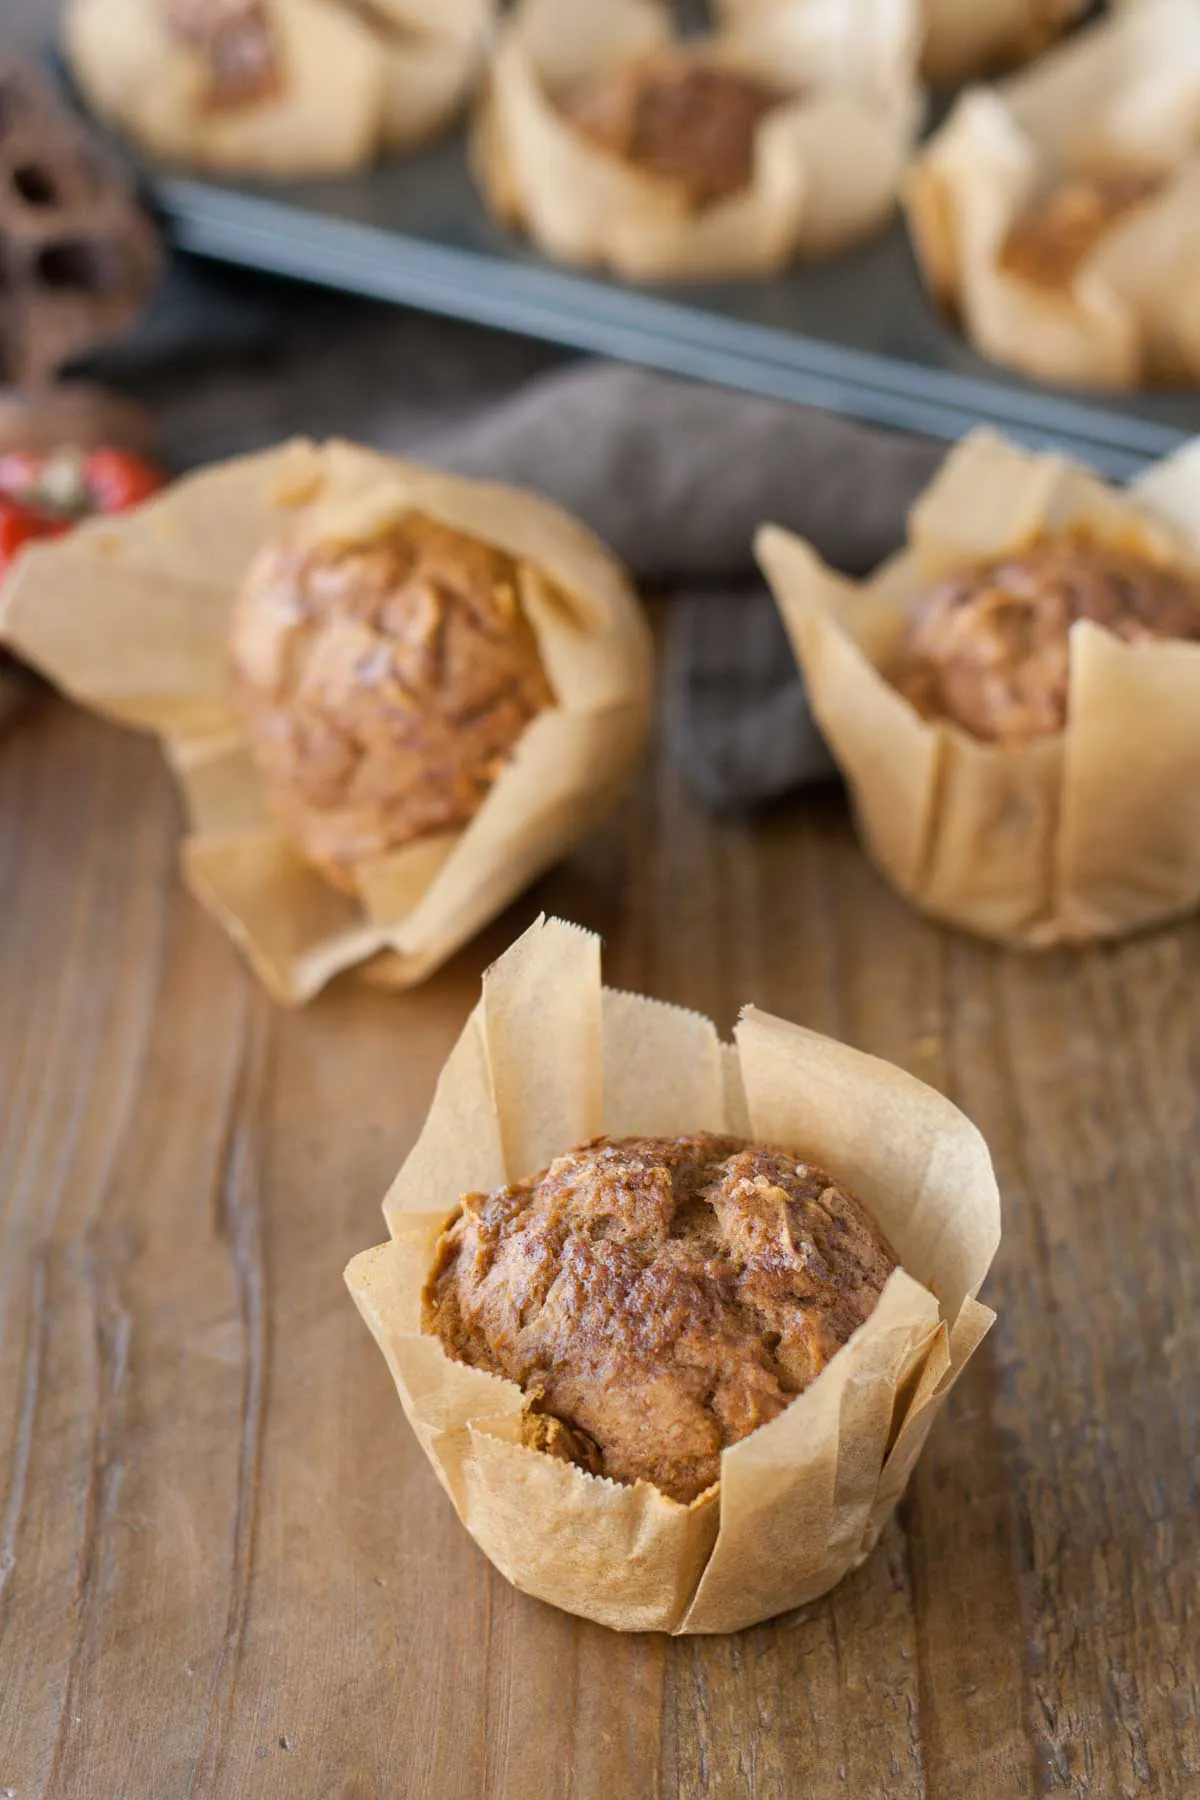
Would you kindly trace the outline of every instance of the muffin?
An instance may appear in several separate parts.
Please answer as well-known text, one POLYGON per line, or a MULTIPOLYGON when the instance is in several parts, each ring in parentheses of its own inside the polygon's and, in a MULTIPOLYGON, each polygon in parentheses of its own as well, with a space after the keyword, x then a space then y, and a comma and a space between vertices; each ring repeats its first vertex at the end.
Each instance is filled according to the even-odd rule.
POLYGON ((1018 947, 1034 948, 1122 936, 1200 905, 1200 445, 1187 447, 1121 491, 1060 458, 1030 454, 980 431, 958 446, 910 514, 908 547, 860 585, 834 576, 802 541, 774 527, 759 532, 758 554, 780 606, 818 723, 846 777, 867 849, 901 893, 933 916, 1018 947))
POLYGON ((141 508, 25 551, 0 596, 0 639, 75 697, 123 723, 155 732, 183 786, 190 821, 181 856, 187 884, 241 948, 272 995, 289 1005, 305 1002, 341 971, 362 966, 376 985, 405 988, 427 976, 594 827, 620 799, 649 727, 652 661, 648 624, 620 566, 576 520, 528 492, 442 474, 351 445, 300 441, 193 473, 141 508), (80 630, 79 593, 87 592, 87 631, 80 630))
POLYGON ((1200 639, 1200 585, 1192 573, 1165 566, 1139 551, 1069 533, 1040 537, 1030 546, 956 572, 915 603, 890 678, 925 718, 949 720, 985 743, 1015 743, 1064 731, 1067 722, 1072 626, 1088 619, 1125 643, 1200 639))
MULTIPOLYGON (((529 1594, 616 1629, 712 1632, 740 1629, 817 1597, 868 1556, 902 1492, 936 1412, 992 1320, 975 1297, 999 1240, 999 1197, 981 1136, 944 1097, 884 1062, 747 1007, 728 1046, 706 1018, 601 984, 599 940, 574 926, 542 918, 485 972, 482 995, 439 1077, 428 1120, 384 1202, 390 1241, 353 1259, 345 1279, 392 1372, 407 1417, 461 1521, 503 1575, 529 1594)), ((388 1507, 395 1481, 363 1502, 388 1507)))
POLYGON ((721 1452, 779 1414, 810 1383, 871 1313, 898 1259, 864 1206, 823 1171, 784 1150, 706 1132, 667 1138, 599 1138, 556 1159, 538 1175, 487 1194, 469 1194, 439 1242, 424 1298, 423 1325, 456 1360, 515 1381, 530 1397, 523 1441, 618 1482, 648 1481, 684 1505, 718 1481, 721 1452))
POLYGON ((427 834, 460 830, 470 822, 531 721, 555 699, 519 597, 520 573, 513 557, 416 513, 358 540, 272 543, 256 559, 234 609, 231 637, 235 692, 248 737, 276 811, 305 857, 340 889, 355 893, 355 866, 378 860, 427 834))
POLYGON ((665 9, 646 0, 615 0, 583 14, 573 0, 521 0, 502 27, 475 138, 475 165, 486 200, 500 220, 527 233, 550 257, 606 267, 635 280, 758 274, 780 268, 800 257, 832 253, 881 224, 892 205, 919 119, 911 0, 811 13, 808 9, 735 23, 702 40, 674 41, 665 9))
POLYGON ((1125 388, 1200 380, 1200 326, 1192 300, 1200 267, 1200 13, 1190 0, 1147 0, 1089 26, 1019 77, 965 94, 917 158, 905 181, 904 199, 918 260, 934 297, 986 356, 1045 380, 1125 388))

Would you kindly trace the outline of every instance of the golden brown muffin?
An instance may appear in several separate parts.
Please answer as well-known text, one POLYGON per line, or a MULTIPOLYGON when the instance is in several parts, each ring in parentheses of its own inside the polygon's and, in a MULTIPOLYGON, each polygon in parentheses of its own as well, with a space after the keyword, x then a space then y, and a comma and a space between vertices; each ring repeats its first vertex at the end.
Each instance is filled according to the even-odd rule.
POLYGON ((492 1193, 467 1195, 439 1242, 423 1301, 423 1325, 454 1359, 517 1381, 527 1395, 525 1441, 619 1482, 650 1481, 679 1502, 689 1502, 719 1479, 720 1452, 779 1414, 815 1377, 872 1311, 898 1259, 862 1204, 824 1172, 782 1149, 702 1133, 672 1138, 597 1139, 560 1157, 538 1176, 492 1193))
POLYGON ((208 85, 204 104, 214 110, 254 103, 275 94, 279 88, 278 51, 269 15, 263 0, 166 0, 167 27, 175 38, 204 57, 208 66, 208 85))
POLYGON ((231 641, 236 697, 273 804, 303 854, 333 883, 353 893, 357 864, 385 856, 423 835, 460 829, 471 820, 532 718, 555 703, 532 630, 519 603, 518 566, 502 552, 421 516, 411 515, 363 544, 271 545, 255 561, 235 610, 231 641))
POLYGON ((668 52, 647 60, 608 71, 589 79, 564 96, 561 107, 573 124, 597 144, 651 176, 678 184, 696 210, 747 188, 753 177, 757 127, 771 110, 793 96, 749 75, 668 52))
POLYGON ((1150 639, 1200 638, 1200 589, 1193 579, 1134 551, 1103 545, 1073 533, 1040 538, 1030 548, 960 571, 937 586, 915 609, 890 677, 924 716, 951 720, 984 742, 1018 742, 1063 730, 1067 716, 1070 628, 1076 620, 1091 620, 1130 644, 1150 639))
POLYGON ((1070 176, 1059 183, 1016 222, 1002 245, 998 266, 1006 273, 1043 288, 1066 287, 1109 229, 1163 188, 1162 177, 1133 173, 1092 176, 1070 176))

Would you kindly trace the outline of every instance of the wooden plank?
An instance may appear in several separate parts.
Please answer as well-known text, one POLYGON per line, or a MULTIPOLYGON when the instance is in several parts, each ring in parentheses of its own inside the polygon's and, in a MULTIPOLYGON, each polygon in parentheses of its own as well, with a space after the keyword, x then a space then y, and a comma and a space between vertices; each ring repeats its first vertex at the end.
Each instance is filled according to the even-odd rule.
POLYGON ((275 1797, 609 1800, 614 1796, 874 1797, 1189 1794, 1200 1770, 1197 1258, 1195 926, 1078 958, 1023 961, 938 931, 906 910, 862 861, 836 796, 781 809, 755 825, 709 821, 658 764, 612 826, 416 995, 390 999, 346 983, 300 1015, 273 1011, 175 878, 176 802, 152 746, 50 702, 3 743, 0 765, 0 1701, 0 1784, 22 1800, 271 1800, 275 1797), (605 932, 609 979, 712 1012, 726 1031, 747 998, 888 1056, 947 1089, 989 1133, 1006 1191, 1006 1236, 991 1293, 1002 1318, 934 1433, 911 1490, 873 1558, 829 1598, 727 1640, 622 1639, 526 1600, 497 1577, 461 1530, 405 1426, 384 1367, 341 1288, 342 1263, 380 1235, 379 1200, 412 1138, 485 965, 543 904, 605 932))

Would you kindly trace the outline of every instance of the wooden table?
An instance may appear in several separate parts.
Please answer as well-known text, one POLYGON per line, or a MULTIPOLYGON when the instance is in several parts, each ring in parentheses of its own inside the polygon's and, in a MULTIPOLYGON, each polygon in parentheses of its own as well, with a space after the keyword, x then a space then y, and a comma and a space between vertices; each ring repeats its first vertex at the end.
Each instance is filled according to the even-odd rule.
POLYGON ((752 827, 711 822, 658 760, 612 827, 418 993, 397 1000, 346 982, 301 1014, 275 1011, 177 880, 178 804, 154 746, 48 700, 0 745, 0 1204, 0 1792, 17 1800, 675 1800, 820 1800, 1200 1794, 1200 1260, 1196 1253, 1198 928, 1175 929, 1108 952, 1023 961, 936 929, 910 913, 863 862, 838 798, 800 801, 752 827), (603 932, 609 980, 708 1011, 726 1031, 747 999, 901 1062, 950 1093, 989 1135, 1006 1197, 1005 1239, 987 1295, 1001 1317, 936 1427, 907 1499, 868 1564, 825 1600, 732 1639, 622 1638, 527 1600, 494 1573, 455 1519, 405 1424, 384 1365, 342 1286, 343 1264, 383 1234, 378 1203, 418 1129, 439 1067, 477 993, 482 967, 544 906, 603 932))

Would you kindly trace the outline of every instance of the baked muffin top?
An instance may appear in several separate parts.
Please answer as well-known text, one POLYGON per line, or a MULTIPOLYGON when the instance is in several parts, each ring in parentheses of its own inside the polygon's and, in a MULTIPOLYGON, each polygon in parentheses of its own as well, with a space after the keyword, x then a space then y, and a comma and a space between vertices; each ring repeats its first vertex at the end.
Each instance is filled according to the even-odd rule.
POLYGON ((235 696, 273 805, 302 852, 335 884, 354 892, 354 868, 426 834, 461 828, 470 821, 532 718, 555 702, 531 628, 520 606, 517 565, 506 554, 422 516, 411 514, 363 544, 271 545, 256 559, 235 609, 231 641, 235 696))
POLYGON ((598 1138, 560 1157, 538 1176, 488 1194, 469 1194, 440 1238, 423 1302, 423 1325, 455 1360, 510 1378, 526 1392, 525 1442, 619 1482, 650 1481, 677 1501, 689 1502, 719 1479, 720 1452, 774 1417, 802 1392, 871 1312, 898 1259, 864 1206, 826 1173, 783 1149, 702 1133, 670 1138, 598 1138))
POLYGON ((1067 176, 1050 189, 1016 221, 1000 248, 999 267, 1005 272, 1040 288, 1066 288, 1109 230, 1163 188, 1161 176, 1136 173, 1067 176))
POLYGON ((649 175, 678 185, 697 210, 746 188, 753 178, 757 129, 766 114, 792 96, 766 82, 733 69, 699 61, 680 52, 667 52, 592 76, 578 84, 562 98, 562 109, 575 126, 600 146, 649 175))
POLYGON ((1157 639, 1200 639, 1200 587, 1194 579, 1134 551, 1101 544, 1074 533, 1042 537, 1027 548, 959 571, 940 583, 915 607, 897 657, 888 672, 891 680, 925 717, 949 720, 984 742, 1013 743, 1063 731, 1067 719, 1070 627, 1077 620, 1089 619, 1128 643, 1157 639))

